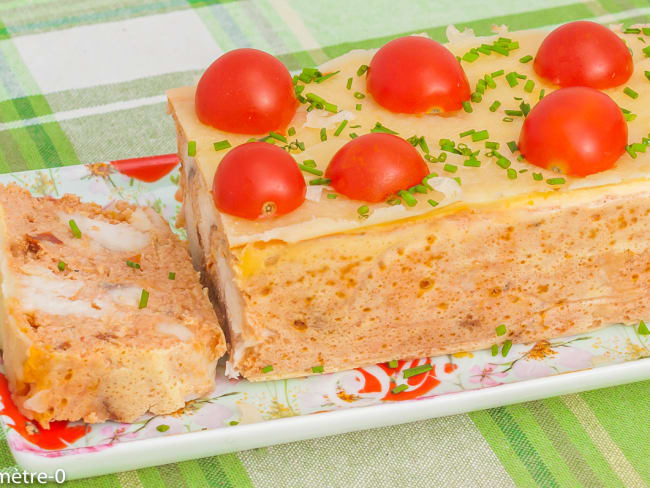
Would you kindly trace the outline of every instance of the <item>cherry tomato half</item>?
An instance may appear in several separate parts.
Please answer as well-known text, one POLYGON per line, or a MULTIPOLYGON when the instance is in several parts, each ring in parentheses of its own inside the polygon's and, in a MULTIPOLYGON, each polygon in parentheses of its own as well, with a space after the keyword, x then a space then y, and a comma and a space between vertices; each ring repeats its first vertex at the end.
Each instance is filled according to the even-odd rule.
POLYGON ((531 111, 524 122, 519 139, 519 149, 529 162, 538 166, 574 176, 584 176, 612 168, 624 151, 627 143, 627 125, 621 110, 609 96, 595 89, 586 87, 569 87, 560 89, 544 97, 531 111))
POLYGON ((467 78, 459 62, 449 50, 439 43, 429 38, 418 36, 407 36, 390 41, 377 51, 370 63, 367 78, 367 90, 378 103, 392 112, 403 113, 425 113, 433 111, 446 112, 462 109, 462 102, 470 99, 470 90, 467 78))
POLYGON ((306 191, 305 181, 295 161, 285 150, 265 142, 251 142, 236 147, 229 151, 218 166, 213 182, 213 198, 218 209, 226 213, 251 220, 285 214, 294 210, 304 202, 306 191))
POLYGON ((356 138, 344 145, 333 157, 324 175, 331 180, 331 184, 336 191, 352 199, 370 202, 380 202, 390 195, 420 183, 428 173, 428 168, 423 159, 412 145, 403 139, 394 135, 383 133, 371 133, 356 138))
POLYGON ((295 113, 297 106, 291 76, 285 66, 277 59, 269 54, 255 49, 245 48, 231 51, 223 55, 211 64, 203 74, 196 89, 195 100, 196 113, 201 122, 227 132, 247 134, 261 134, 284 129, 289 124, 295 113))
POLYGON ((586 86, 599 89, 614 87, 625 83, 630 77, 633 71, 633 62, 631 54, 622 40, 611 30, 599 24, 588 21, 576 21, 558 27, 545 38, 539 48, 534 61, 534 70, 540 76, 559 86, 586 86))

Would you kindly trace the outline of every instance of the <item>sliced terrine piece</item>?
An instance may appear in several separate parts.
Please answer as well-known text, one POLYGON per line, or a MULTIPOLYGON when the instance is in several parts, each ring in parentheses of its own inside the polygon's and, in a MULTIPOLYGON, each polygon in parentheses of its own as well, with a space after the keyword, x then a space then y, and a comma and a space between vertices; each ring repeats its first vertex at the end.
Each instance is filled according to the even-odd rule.
POLYGON ((120 202, 104 208, 69 195, 60 199, 32 197, 29 192, 14 185, 0 187, 0 268, 2 276, 2 323, 0 327, 5 370, 15 402, 22 413, 45 426, 53 420, 116 421, 132 422, 145 413, 164 414, 179 410, 188 401, 210 392, 214 384, 216 362, 226 351, 225 341, 212 307, 192 265, 186 247, 171 231, 167 222, 153 210, 120 202))

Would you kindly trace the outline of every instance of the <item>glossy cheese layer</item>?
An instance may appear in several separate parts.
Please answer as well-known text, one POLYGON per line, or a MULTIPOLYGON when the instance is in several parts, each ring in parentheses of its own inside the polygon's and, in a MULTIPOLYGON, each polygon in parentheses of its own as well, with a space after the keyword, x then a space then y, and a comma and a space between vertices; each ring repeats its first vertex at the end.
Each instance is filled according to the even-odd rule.
MULTIPOLYGON (((506 73, 514 71, 527 77, 511 88, 503 75, 495 78, 496 88, 486 90, 481 103, 472 103, 473 113, 458 112, 453 114, 417 116, 391 113, 376 104, 365 91, 365 77, 355 74, 360 65, 369 64, 374 51, 356 50, 320 66, 322 73, 340 71, 325 82, 307 84, 304 93, 312 92, 337 105, 341 112, 334 114, 321 110, 306 111, 306 105, 301 105, 291 125, 296 128, 296 135, 288 139, 304 141, 305 151, 291 151, 297 162, 313 159, 324 172, 333 154, 350 139, 350 132, 360 135, 370 132, 377 122, 397 132, 403 137, 424 136, 431 153, 437 156, 441 153, 438 141, 445 138, 466 144, 474 150, 480 149, 481 168, 462 166, 466 157, 448 153, 446 163, 428 163, 431 171, 440 175, 432 183, 436 191, 416 196, 420 201, 415 207, 391 206, 384 203, 370 205, 369 218, 359 218, 357 210, 362 203, 339 195, 337 199, 327 199, 328 187, 308 186, 308 199, 299 209, 285 216, 253 222, 228 215, 222 216, 224 230, 231 248, 257 241, 281 240, 291 242, 402 219, 432 211, 427 199, 437 200, 440 207, 460 201, 467 204, 484 203, 533 192, 565 191, 577 188, 629 181, 650 176, 650 152, 638 154, 635 160, 625 152, 613 169, 583 178, 566 178, 566 184, 555 187, 545 181, 558 175, 517 159, 519 153, 511 154, 507 142, 518 140, 523 118, 514 116, 512 122, 504 122, 505 110, 518 110, 522 101, 534 106, 542 89, 548 94, 556 88, 535 75, 531 62, 522 63, 518 60, 526 55, 534 56, 547 31, 521 31, 500 34, 519 42, 520 47, 506 56, 498 54, 482 55, 472 63, 462 62, 472 88, 483 75, 503 69, 506 73), (485 141, 472 142, 471 137, 460 138, 459 134, 470 129, 489 131, 489 141, 500 143, 499 151, 511 161, 511 168, 518 172, 516 179, 509 179, 507 171, 496 164, 496 158, 486 156, 485 141), (338 137, 333 134, 342 119, 349 123, 338 137), (533 80, 535 84, 531 92, 524 90, 526 80, 533 80), (494 113, 488 109, 497 99, 502 104, 494 113), (327 141, 321 141, 320 132, 323 127, 327 130, 327 141), (445 164, 456 165, 457 172, 445 171, 445 164), (535 181, 532 172, 543 173, 543 180, 535 181), (348 77, 353 79, 350 91, 346 87, 348 77), (361 111, 355 109, 361 103, 361 111)), ((196 162, 209 189, 216 168, 227 151, 215 151, 212 143, 226 139, 234 146, 246 142, 250 136, 223 133, 199 123, 194 110, 194 87, 184 87, 168 91, 169 102, 184 140, 197 142, 196 162)), ((645 57, 641 49, 646 46, 637 36, 617 31, 632 51, 635 66, 632 78, 623 86, 604 91, 620 106, 637 115, 629 124, 629 143, 638 142, 650 132, 650 85, 643 72, 650 69, 650 58, 645 57), (640 95, 634 100, 622 92, 626 85, 632 88, 640 95)), ((449 35, 455 39, 447 46, 459 56, 484 42, 491 43, 493 38, 478 38, 451 30, 449 35)), ((306 174, 306 182, 316 177, 306 174)), ((180 153, 186 152, 186 147, 179 147, 180 153)))

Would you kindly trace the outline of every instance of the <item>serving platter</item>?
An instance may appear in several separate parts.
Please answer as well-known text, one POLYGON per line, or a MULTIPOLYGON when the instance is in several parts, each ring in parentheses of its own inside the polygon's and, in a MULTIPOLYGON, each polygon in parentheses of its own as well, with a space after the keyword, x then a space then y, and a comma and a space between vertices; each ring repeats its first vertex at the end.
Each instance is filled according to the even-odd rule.
MULTIPOLYGON (((68 479, 91 476, 300 440, 454 414, 641 380, 650 378, 650 335, 645 325, 628 326, 615 324, 591 333, 523 345, 513 345, 506 355, 485 350, 373 366, 304 378, 253 383, 225 378, 223 364, 218 368, 216 386, 211 394, 188 403, 184 409, 171 415, 147 416, 132 424, 109 422, 92 425, 56 421, 48 431, 21 416, 12 403, 4 376, 0 376, 0 416, 7 441, 16 460, 25 470, 53 473, 58 469, 65 469, 68 479), (425 373, 404 380, 400 372, 424 364, 432 366, 425 373)), ((75 193, 85 200, 105 205, 116 199, 151 206, 168 220, 174 230, 184 237, 184 231, 174 226, 180 204, 175 198, 179 176, 177 170, 153 183, 145 183, 119 173, 108 162, 0 175, 0 183, 15 183, 27 188, 36 196, 61 196, 65 193, 75 193)))

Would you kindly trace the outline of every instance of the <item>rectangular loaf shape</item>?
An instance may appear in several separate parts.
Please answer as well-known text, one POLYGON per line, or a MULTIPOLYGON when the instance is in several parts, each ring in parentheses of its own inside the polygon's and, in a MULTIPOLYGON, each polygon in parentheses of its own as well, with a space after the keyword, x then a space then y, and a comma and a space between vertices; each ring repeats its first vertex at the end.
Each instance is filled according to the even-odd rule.
MULTIPOLYGON (((397 359, 410 359, 484 348, 507 341, 528 342, 585 332, 614 323, 634 323, 650 316, 650 210, 650 153, 624 154, 612 169, 583 178, 564 177, 562 185, 550 184, 558 174, 531 165, 508 149, 508 142, 517 140, 523 117, 504 121, 504 110, 516 108, 521 100, 531 105, 556 88, 535 75, 531 65, 517 61, 524 54, 534 54, 546 32, 524 31, 506 34, 522 47, 516 54, 487 56, 463 65, 472 87, 487 73, 516 71, 534 81, 533 89, 509 85, 503 77, 474 104, 472 113, 459 112, 446 117, 393 114, 378 106, 367 93, 356 68, 371 61, 372 51, 353 51, 320 67, 322 73, 338 72, 321 84, 308 88, 340 108, 337 115, 299 109, 291 124, 306 149, 287 148, 298 162, 312 158, 323 171, 332 155, 349 140, 349 129, 364 135, 378 122, 404 136, 424 136, 436 156, 438 139, 448 138, 482 151, 480 168, 464 166, 460 156, 447 153, 447 162, 457 166, 452 172, 441 163, 431 163, 433 191, 427 195, 414 194, 417 206, 368 204, 367 216, 356 213, 360 203, 341 196, 325 198, 332 188, 309 188, 306 202, 289 215, 252 222, 217 211, 211 197, 212 176, 226 151, 215 151, 211 143, 227 139, 234 146, 246 142, 249 136, 225 133, 199 123, 194 111, 194 87, 183 87, 168 92, 170 111, 177 125, 179 154, 182 160, 183 214, 193 257, 218 302, 220 319, 228 327, 231 343, 230 372, 256 381, 340 370, 397 359), (483 143, 458 137, 469 130, 489 130, 489 138, 508 159, 508 171, 485 154, 483 143), (350 121, 340 136, 333 133, 343 119, 350 121), (497 336, 494 328, 505 323, 508 334, 497 336), (488 110, 496 99, 505 103, 498 111, 488 110), (193 141, 197 152, 188 156, 188 142, 193 141), (431 197, 439 203, 434 209, 427 202, 431 197), (354 108, 360 99, 364 103, 361 112, 354 108), (348 77, 353 79, 351 90, 345 88, 348 77)), ((637 115, 627 123, 631 142, 647 137, 650 118, 646 102, 631 101, 619 87, 605 91, 611 98, 637 115)), ((650 94, 643 72, 650 64, 642 54, 640 41, 617 30, 634 52, 635 72, 628 84, 646 101, 650 94)), ((458 34, 447 47, 458 56, 491 39, 458 34)))
POLYGON ((2 340, 4 365, 14 401, 23 414, 45 426, 53 420, 82 420, 93 423, 108 420, 132 422, 145 413, 164 414, 179 410, 188 401, 209 393, 214 385, 216 361, 225 353, 225 341, 212 307, 192 265, 186 247, 171 231, 166 221, 152 209, 117 202, 104 209, 96 204, 81 203, 77 197, 68 194, 61 199, 33 198, 26 190, 11 185, 0 187, 0 231, 2 292, 0 336, 2 340))

